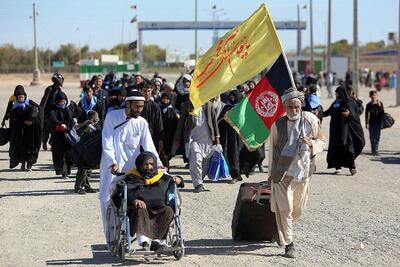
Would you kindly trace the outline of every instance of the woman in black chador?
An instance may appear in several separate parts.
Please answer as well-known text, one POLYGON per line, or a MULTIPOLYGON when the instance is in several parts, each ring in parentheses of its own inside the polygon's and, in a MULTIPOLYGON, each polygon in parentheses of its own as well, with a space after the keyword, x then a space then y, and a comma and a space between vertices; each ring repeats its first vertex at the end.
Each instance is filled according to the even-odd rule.
POLYGON ((67 178, 70 173, 71 169, 71 163, 67 157, 67 152, 71 146, 68 142, 66 137, 65 132, 72 129, 75 125, 77 121, 77 118, 80 118, 82 113, 79 107, 76 103, 72 101, 68 101, 67 97, 64 92, 58 92, 55 98, 55 104, 49 114, 49 119, 51 123, 51 130, 52 152, 53 163, 56 175, 62 175, 63 178, 67 178))
POLYGON ((324 111, 324 116, 331 116, 330 127, 329 144, 327 158, 328 168, 336 168, 335 174, 341 173, 341 167, 349 168, 351 174, 355 176, 356 172, 355 160, 362 150, 365 144, 364 133, 360 121, 359 114, 356 112, 357 108, 355 101, 348 96, 345 88, 341 86, 336 89, 336 100, 331 105, 328 110, 324 111))
POLYGON ((15 90, 14 94, 16 99, 13 101, 10 113, 10 146, 9 150, 10 162, 10 168, 14 168, 21 162, 21 170, 25 170, 30 171, 33 164, 37 162, 39 151, 41 144, 41 122, 39 114, 40 108, 38 104, 28 98, 23 86, 18 85, 15 90))

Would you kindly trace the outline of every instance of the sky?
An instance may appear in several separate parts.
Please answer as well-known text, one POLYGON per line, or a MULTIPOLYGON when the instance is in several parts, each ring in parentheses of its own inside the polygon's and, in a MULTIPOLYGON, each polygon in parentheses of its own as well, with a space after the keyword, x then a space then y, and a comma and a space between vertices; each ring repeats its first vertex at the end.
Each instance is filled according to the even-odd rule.
MULTIPOLYGON (((37 18, 37 40, 39 48, 49 48, 56 50, 62 44, 72 43, 78 46, 89 45, 91 51, 103 48, 109 49, 122 41, 126 43, 136 40, 137 36, 137 24, 131 24, 130 20, 136 13, 140 21, 194 21, 194 0, 55 0, 35 0, 36 8, 39 14, 37 18), (136 11, 131 9, 132 4, 138 6, 136 11)), ((301 9, 300 18, 307 22, 307 29, 302 31, 302 48, 308 46, 310 42, 309 19, 309 0, 270 0, 264 1, 252 0, 198 0, 198 21, 212 21, 211 8, 214 4, 219 11, 219 20, 242 21, 249 17, 261 4, 265 2, 274 21, 291 20, 297 20, 297 4, 302 7, 306 4, 306 9, 301 9)), ((361 44, 371 41, 387 40, 388 32, 398 32, 399 22, 399 0, 359 0, 359 39, 361 44)), ((0 45, 7 44, 12 44, 17 47, 29 49, 33 44, 32 2, 31 0, 0 0, 0 45)), ((174 31, 144 31, 143 36, 143 44, 156 44, 163 48, 184 50, 193 53, 194 49, 194 31, 174 31)), ((342 39, 346 39, 352 42, 353 26, 353 0, 332 0, 332 42, 342 39)), ((314 44, 325 44, 327 40, 327 28, 328 0, 313 0, 314 44)), ((295 30, 279 30, 278 34, 285 50, 292 51, 296 49, 297 36, 295 30)), ((212 31, 198 31, 198 48, 204 52, 211 47, 212 31)), ((225 32, 220 31, 220 37, 225 32)))

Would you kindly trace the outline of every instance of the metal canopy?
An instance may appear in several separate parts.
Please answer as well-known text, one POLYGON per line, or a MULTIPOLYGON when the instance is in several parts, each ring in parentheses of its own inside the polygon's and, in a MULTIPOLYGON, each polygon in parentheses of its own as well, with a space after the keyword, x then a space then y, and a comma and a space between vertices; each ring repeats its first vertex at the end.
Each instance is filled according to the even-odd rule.
MULTIPOLYGON (((139 22, 138 23, 138 31, 159 30, 229 30, 235 27, 243 21, 219 21, 215 22, 211 21, 200 21, 196 22, 192 21, 168 21, 170 22, 157 21, 139 22)), ((277 30, 298 30, 298 21, 277 21, 274 23, 277 30)), ((306 29, 306 22, 301 20, 300 25, 300 29, 302 30, 306 29)))

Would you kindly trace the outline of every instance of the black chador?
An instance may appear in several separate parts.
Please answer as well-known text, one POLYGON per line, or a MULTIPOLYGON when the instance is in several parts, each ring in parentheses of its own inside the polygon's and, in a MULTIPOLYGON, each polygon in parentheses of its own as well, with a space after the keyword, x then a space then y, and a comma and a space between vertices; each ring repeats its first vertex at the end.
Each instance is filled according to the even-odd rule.
POLYGON ((41 122, 39 114, 40 112, 40 106, 28 98, 23 87, 19 85, 16 89, 15 94, 16 98, 13 103, 10 113, 10 147, 9 151, 10 161, 10 168, 14 168, 21 162, 21 169, 25 170, 26 169, 30 170, 33 164, 37 162, 39 151, 41 144, 41 122))

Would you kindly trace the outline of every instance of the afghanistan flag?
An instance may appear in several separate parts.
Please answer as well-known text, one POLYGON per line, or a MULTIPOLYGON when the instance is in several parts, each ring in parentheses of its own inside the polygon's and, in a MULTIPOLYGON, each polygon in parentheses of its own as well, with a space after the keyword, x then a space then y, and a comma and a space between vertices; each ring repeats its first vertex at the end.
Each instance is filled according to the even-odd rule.
POLYGON ((225 115, 225 119, 239 134, 249 150, 254 150, 263 144, 269 135, 271 127, 275 120, 282 116, 285 112, 280 97, 285 90, 293 86, 293 79, 283 52, 269 69, 265 76, 258 83, 251 93, 225 115))

